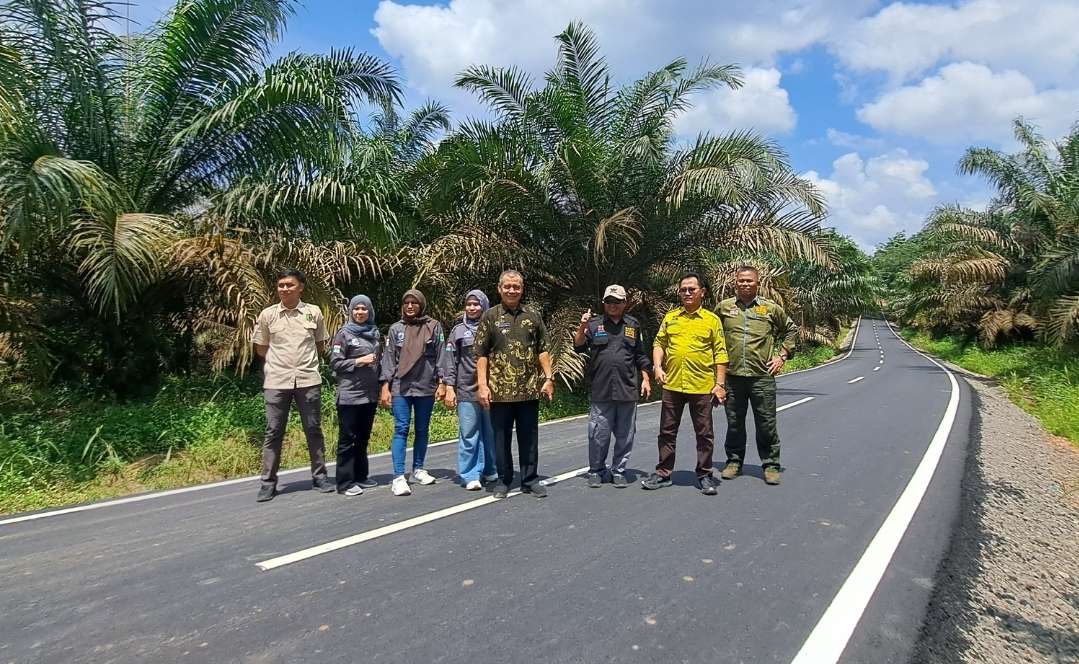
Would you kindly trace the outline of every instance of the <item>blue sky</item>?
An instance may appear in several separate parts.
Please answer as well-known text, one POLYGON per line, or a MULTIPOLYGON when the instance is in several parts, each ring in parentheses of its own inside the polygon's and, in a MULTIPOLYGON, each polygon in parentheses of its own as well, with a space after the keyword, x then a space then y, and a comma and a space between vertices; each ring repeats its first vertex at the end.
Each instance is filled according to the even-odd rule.
MULTIPOLYGON (((984 205, 991 194, 983 182, 956 174, 955 163, 968 145, 1012 149, 1011 118, 1021 114, 1055 139, 1079 119, 1079 4, 1076 0, 962 0, 954 2, 883 2, 872 0, 446 0, 437 3, 401 0, 306 0, 290 23, 278 50, 322 51, 347 47, 374 53, 394 63, 407 85, 408 105, 433 97, 447 103, 459 118, 484 112, 474 100, 451 87, 454 74, 471 64, 517 65, 539 75, 554 61, 553 36, 573 20, 583 20, 595 30, 615 76, 624 83, 679 56, 742 65, 747 83, 741 90, 705 92, 677 126, 686 139, 700 131, 721 132, 752 127, 776 139, 788 152, 796 169, 818 183, 829 199, 832 224, 868 250, 898 231, 917 232, 927 213, 940 204, 984 205)), ((132 8, 132 18, 145 24, 172 4, 163 0, 144 0, 132 8)))

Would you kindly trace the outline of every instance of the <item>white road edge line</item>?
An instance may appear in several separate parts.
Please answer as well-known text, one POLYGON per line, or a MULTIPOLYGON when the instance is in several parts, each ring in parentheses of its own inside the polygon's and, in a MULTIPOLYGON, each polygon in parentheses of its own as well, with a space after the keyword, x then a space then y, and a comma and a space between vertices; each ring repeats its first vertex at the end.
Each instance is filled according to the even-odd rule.
MULTIPOLYGON (((490 504, 501 501, 491 496, 481 498, 449 507, 361 533, 256 563, 256 567, 264 572, 340 549, 381 537, 490 504)), ((550 485, 588 472, 588 466, 554 476, 542 481, 543 485, 550 485)), ((521 490, 509 492, 507 499, 521 494, 521 490)))
POLYGON ((932 479, 955 421, 959 403, 959 386, 952 372, 932 358, 915 349, 897 334, 889 322, 889 328, 895 337, 945 372, 949 380, 951 392, 946 409, 938 427, 923 457, 903 492, 850 574, 794 658, 791 664, 825 664, 838 662, 903 537, 932 479))
MULTIPOLYGON (((133 503, 209 489, 241 484, 260 479, 259 474, 228 480, 143 494, 36 513, 4 519, 0 519, 0 526, 30 521, 133 503)), ((862 318, 858 317, 851 346, 842 358, 814 367, 782 374, 779 378, 809 371, 833 365, 848 358, 855 348, 862 318)), ((554 424, 582 419, 588 417, 588 413, 539 423, 541 427, 554 424)), ((279 471, 278 477, 310 471, 308 466, 279 471)), ((458 438, 430 443, 427 449, 457 443, 458 438)), ((638 408, 661 404, 660 400, 639 404, 638 408)), ((370 455, 369 459, 388 456, 390 451, 370 455)), ((334 462, 329 462, 326 467, 336 466, 334 462)))
POLYGON ((856 346, 862 318, 860 316, 857 320, 850 347, 845 355, 838 359, 813 367, 781 374, 777 377, 780 378, 819 369, 826 367, 833 366, 849 358, 856 346))
POLYGON ((860 376, 848 381, 847 380, 848 384, 851 384, 856 383, 862 380, 864 380, 865 376, 860 376))
MULTIPOLYGON (((260 479, 259 474, 222 481, 142 494, 138 495, 26 515, 0 520, 0 526, 52 517, 133 503, 209 489, 246 483, 260 479)), ((587 418, 588 413, 541 422, 539 427, 587 418)), ((279 477, 306 472, 309 472, 309 466, 279 471, 279 477)), ((448 440, 433 442, 428 445, 428 449, 458 443, 458 438, 448 440)), ((390 451, 369 455, 369 459, 390 456, 390 451)), ((638 408, 656 405, 662 402, 656 401, 638 404, 638 408)), ((327 467, 336 466, 335 462, 328 462, 327 467)))
MULTIPOLYGON (((264 572, 350 546, 375 539, 493 503, 499 501, 490 496, 478 499, 446 508, 354 535, 256 563, 256 567, 264 572)), ((584 467, 554 476, 542 481, 543 485, 550 485, 588 473, 589 467, 584 467)), ((806 397, 776 408, 778 412, 812 401, 816 397, 806 397)), ((520 490, 509 492, 507 499, 521 494, 520 490)))

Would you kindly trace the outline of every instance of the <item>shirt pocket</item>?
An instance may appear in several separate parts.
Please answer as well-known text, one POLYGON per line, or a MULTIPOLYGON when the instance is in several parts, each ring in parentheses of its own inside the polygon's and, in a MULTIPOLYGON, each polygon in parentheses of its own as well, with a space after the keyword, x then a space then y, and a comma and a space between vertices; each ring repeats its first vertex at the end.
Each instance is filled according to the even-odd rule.
POLYGON ((276 335, 285 332, 288 326, 287 321, 283 318, 278 318, 268 325, 268 330, 271 335, 276 335))

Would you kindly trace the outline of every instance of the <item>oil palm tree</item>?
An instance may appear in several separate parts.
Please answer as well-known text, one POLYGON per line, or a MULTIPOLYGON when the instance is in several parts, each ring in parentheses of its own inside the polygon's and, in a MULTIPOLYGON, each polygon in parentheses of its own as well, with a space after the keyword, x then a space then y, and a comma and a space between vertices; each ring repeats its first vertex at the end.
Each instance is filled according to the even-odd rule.
POLYGON ((976 330, 984 344, 993 345, 999 337, 1041 329, 1046 339, 1060 345, 1076 338, 1079 334, 1079 127, 1058 143, 1047 142, 1028 122, 1018 118, 1013 125, 1020 150, 1012 155, 986 148, 970 148, 959 163, 960 172, 985 177, 998 191, 987 210, 977 211, 951 206, 937 209, 928 221, 926 229, 936 247, 928 256, 912 265, 913 290, 907 308, 926 322, 935 321, 976 330))
POLYGON ((389 106, 399 98, 399 86, 392 68, 370 55, 341 51, 323 55, 290 54, 267 64, 269 52, 293 9, 291 0, 180 0, 164 18, 145 32, 121 37, 122 21, 112 3, 90 0, 8 0, 0 5, 0 255, 5 267, 26 277, 16 288, 43 308, 77 309, 116 342, 110 353, 124 355, 130 338, 158 327, 178 306, 159 292, 175 275, 176 243, 202 237, 252 238, 276 231, 318 241, 331 234, 385 236, 396 222, 388 203, 395 191, 378 181, 333 181, 331 165, 354 131, 353 108, 364 101, 389 106), (282 176, 280 190, 259 187, 269 173, 282 176))
POLYGON ((608 282, 625 284, 654 315, 664 292, 680 269, 699 268, 718 257, 767 253, 829 265, 831 260, 826 243, 817 237, 825 204, 811 184, 795 176, 778 145, 752 132, 736 131, 720 135, 703 134, 683 146, 674 139, 674 121, 690 104, 693 93, 720 86, 737 88, 742 84, 737 66, 704 63, 692 68, 680 58, 623 87, 615 87, 592 31, 576 22, 557 36, 557 60, 540 87, 522 70, 479 65, 468 68, 457 80, 457 86, 473 92, 489 106, 496 119, 467 121, 441 143, 438 153, 425 167, 429 206, 424 213, 443 222, 448 232, 499 238, 485 248, 484 265, 490 279, 500 267, 524 267, 534 296, 550 304, 550 317, 569 326, 583 308, 594 303, 608 282))

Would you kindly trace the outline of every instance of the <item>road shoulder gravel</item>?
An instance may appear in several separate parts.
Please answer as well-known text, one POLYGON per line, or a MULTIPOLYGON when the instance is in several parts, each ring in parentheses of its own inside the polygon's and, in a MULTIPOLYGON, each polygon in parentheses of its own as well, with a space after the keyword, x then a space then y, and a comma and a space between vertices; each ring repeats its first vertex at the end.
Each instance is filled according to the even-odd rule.
POLYGON ((1013 664, 1017 662, 1079 662, 1079 451, 1067 442, 1052 438, 1032 417, 1013 404, 993 382, 968 376, 975 402, 971 438, 962 490, 960 515, 949 551, 938 571, 925 625, 912 661, 919 663, 962 662, 1013 664))

